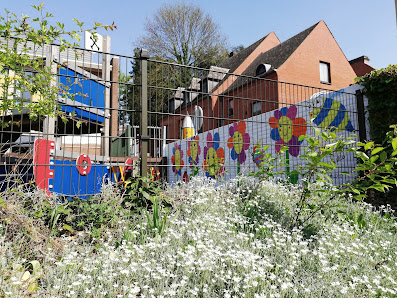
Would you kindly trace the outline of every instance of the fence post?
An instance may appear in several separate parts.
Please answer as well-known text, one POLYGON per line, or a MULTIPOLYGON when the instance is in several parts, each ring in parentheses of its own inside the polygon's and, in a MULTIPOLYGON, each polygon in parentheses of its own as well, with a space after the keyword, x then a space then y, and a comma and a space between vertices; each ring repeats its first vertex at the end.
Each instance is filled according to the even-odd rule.
MULTIPOLYGON (((48 45, 46 53, 46 67, 49 67, 51 70, 51 75, 54 75, 55 79, 50 82, 51 87, 57 86, 58 84, 57 70, 56 63, 54 63, 55 46, 51 45, 48 45)), ((55 135, 56 117, 45 116, 43 123, 43 137, 47 140, 55 140, 55 135)))
POLYGON ((360 142, 364 142, 366 139, 367 134, 366 133, 365 113, 365 109, 364 105, 363 94, 361 90, 357 90, 356 93, 356 102, 358 117, 359 137, 360 142))
POLYGON ((110 120, 111 114, 110 91, 110 60, 111 44, 111 40, 109 36, 103 36, 102 47, 103 47, 102 51, 102 79, 105 84, 105 104, 104 111, 105 109, 104 122, 104 126, 102 148, 102 154, 106 158, 110 158, 110 120))
POLYGON ((141 176, 145 176, 148 172, 147 158, 149 138, 148 133, 148 89, 147 79, 148 73, 148 61, 147 61, 149 57, 148 53, 146 49, 141 49, 140 54, 140 62, 141 80, 140 103, 141 107, 140 118, 140 143, 141 151, 140 149, 141 157, 140 170, 141 176))

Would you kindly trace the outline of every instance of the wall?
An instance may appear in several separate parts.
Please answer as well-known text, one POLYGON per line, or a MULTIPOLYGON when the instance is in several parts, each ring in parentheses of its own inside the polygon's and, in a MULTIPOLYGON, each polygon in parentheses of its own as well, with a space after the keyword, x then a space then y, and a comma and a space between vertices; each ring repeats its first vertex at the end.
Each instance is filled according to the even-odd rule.
MULTIPOLYGON (((313 87, 330 89, 334 90, 338 90, 345 87, 349 84, 353 84, 356 75, 347 59, 325 23, 321 21, 282 66, 277 69, 278 80, 284 82, 294 82, 294 83, 313 87), (330 63, 331 84, 325 84, 320 82, 319 61, 330 63)), ((280 89, 279 102, 287 102, 290 97, 284 98, 285 93, 280 89)), ((318 92, 313 89, 313 93, 318 92)))
POLYGON ((363 76, 368 73, 369 73, 374 70, 374 68, 366 63, 364 60, 361 60, 354 63, 351 63, 351 66, 355 72, 357 77, 359 77, 363 76))
MULTIPOLYGON (((265 52, 281 43, 274 32, 270 32, 264 39, 240 64, 233 72, 233 74, 228 76, 217 88, 218 89, 212 91, 211 94, 200 99, 195 103, 176 111, 176 113, 184 115, 188 113, 192 116, 195 104, 202 107, 204 116, 203 131, 207 131, 214 127, 216 127, 217 121, 214 117, 219 117, 219 104, 218 99, 220 94, 224 92, 233 82, 237 77, 235 76, 241 75, 245 70, 257 57, 260 53, 265 52)), ((168 126, 169 130, 168 139, 174 139, 178 138, 179 125, 180 116, 165 116, 160 121, 160 126, 168 126)), ((238 57, 232 57, 228 59, 235 59, 238 57)))
MULTIPOLYGON (((197 135, 194 140, 181 140, 166 145, 164 156, 168 159, 168 182, 175 183, 190 175, 197 173, 219 179, 220 173, 225 181, 236 176, 238 172, 243 174, 249 171, 257 171, 257 166, 254 159, 258 156, 254 156, 254 146, 259 142, 262 146, 269 145, 268 151, 275 157, 278 144, 283 143, 283 138, 288 141, 290 166, 291 171, 301 162, 299 157, 302 153, 305 142, 300 144, 296 141, 299 134, 313 134, 312 124, 310 120, 314 107, 324 110, 323 104, 324 98, 320 98, 319 102, 309 99, 298 104, 258 115, 232 124, 223 126, 197 135), (292 127, 283 126, 283 132, 287 132, 285 137, 277 136, 278 127, 275 122, 282 112, 292 121, 292 127), (233 144, 231 137, 237 129, 240 133, 240 140, 243 144, 233 144), (214 157, 224 157, 224 169, 213 162, 214 157), (293 134, 288 136, 288 131, 293 134), (212 169, 208 164, 213 165, 212 169)), ((354 135, 358 139, 358 124, 355 92, 361 87, 354 85, 343 89, 343 92, 326 94, 334 102, 339 102, 347 111, 340 120, 347 118, 351 123, 345 126, 342 130, 337 132, 338 135, 346 137, 354 135)), ((341 174, 342 171, 352 172, 356 164, 354 156, 350 154, 335 156, 335 161, 340 167, 331 175, 335 183, 339 184, 351 178, 341 174)), ((317 122, 319 127, 323 128, 324 122, 317 122)))

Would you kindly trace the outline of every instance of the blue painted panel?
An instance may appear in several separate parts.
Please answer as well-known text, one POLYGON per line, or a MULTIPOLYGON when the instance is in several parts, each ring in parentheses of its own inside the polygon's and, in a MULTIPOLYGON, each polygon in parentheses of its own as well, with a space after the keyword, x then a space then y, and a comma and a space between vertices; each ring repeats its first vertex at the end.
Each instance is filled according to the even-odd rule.
POLYGON ((77 118, 84 118, 84 119, 98 122, 103 123, 104 121, 104 117, 99 115, 88 112, 89 111, 82 110, 76 107, 74 107, 62 105, 62 111, 66 112, 73 113, 75 114, 77 118))
POLYGON ((79 74, 72 70, 64 67, 59 70, 59 82, 66 87, 64 89, 69 89, 68 92, 76 95, 74 100, 94 107, 101 108, 105 108, 105 101, 104 96, 105 90, 105 86, 80 74, 79 74))
POLYGON ((55 160, 54 171, 54 185, 53 192, 57 194, 68 196, 77 196, 83 199, 87 199, 90 196, 100 193, 102 184, 104 177, 109 177, 109 171, 105 165, 92 163, 90 172, 85 176, 79 174, 76 165, 76 161, 69 161, 55 160))

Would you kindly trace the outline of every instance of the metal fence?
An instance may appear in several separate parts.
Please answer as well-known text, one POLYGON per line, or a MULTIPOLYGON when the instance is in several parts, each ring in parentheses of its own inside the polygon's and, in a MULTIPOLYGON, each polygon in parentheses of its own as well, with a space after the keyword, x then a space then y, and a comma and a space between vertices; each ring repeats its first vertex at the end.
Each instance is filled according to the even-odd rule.
MULTIPOLYGON (((269 152, 274 154, 283 145, 289 146, 288 157, 291 171, 300 162, 298 157, 306 144, 297 141, 299 136, 310 131, 313 125, 320 128, 335 127, 338 134, 345 136, 353 134, 365 138, 362 95, 341 90, 337 91, 270 80, 257 76, 249 76, 230 73, 228 69, 219 67, 200 68, 153 60, 143 51, 136 57, 94 52, 81 49, 68 49, 63 53, 56 45, 37 48, 31 59, 45 59, 47 64, 53 66, 54 85, 74 96, 59 96, 59 109, 67 118, 45 116, 31 120, 29 108, 3 112, 0 120, 3 124, 0 130, 1 156, 0 178, 3 190, 19 183, 29 183, 51 193, 69 196, 89 196, 100 192, 103 184, 112 182, 121 184, 140 169, 142 174, 151 173, 154 179, 163 179, 169 182, 181 180, 188 181, 192 175, 202 174, 215 178, 228 179, 236 175, 256 170, 259 158, 255 151, 255 145, 269 145, 269 152)), ((355 162, 352 156, 344 156, 338 161, 341 169, 350 170, 355 162)), ((27 103, 43 100, 40 96, 26 93, 19 99, 27 103)), ((11 86, 2 86, 0 90, 4 90, 11 86)))

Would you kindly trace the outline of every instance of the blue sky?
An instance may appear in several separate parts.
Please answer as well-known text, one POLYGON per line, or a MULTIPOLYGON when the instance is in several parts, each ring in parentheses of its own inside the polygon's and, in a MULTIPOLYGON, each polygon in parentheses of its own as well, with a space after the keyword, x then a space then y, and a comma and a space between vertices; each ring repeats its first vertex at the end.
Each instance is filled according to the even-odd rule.
MULTIPOLYGON (((247 46, 269 33, 273 30, 282 42, 321 20, 325 21, 339 45, 349 60, 366 54, 370 59, 370 64, 381 69, 390 64, 397 64, 397 34, 395 0, 335 0, 331 1, 317 0, 280 0, 276 1, 260 0, 243 1, 229 0, 193 0, 189 2, 200 6, 213 17, 214 21, 220 25, 221 29, 228 37, 230 47, 241 45, 247 46)), ((19 15, 23 13, 32 16, 35 12, 29 5, 45 2, 46 10, 55 15, 54 20, 62 22, 69 28, 75 28, 71 20, 75 18, 89 26, 95 21, 110 25, 114 21, 118 28, 113 32, 98 32, 104 35, 109 34, 112 40, 112 52, 124 55, 131 55, 135 39, 144 33, 144 22, 146 18, 152 16, 161 4, 175 1, 157 0, 136 1, 132 0, 95 1, 89 0, 70 0, 66 1, 54 0, 49 1, 1 0, 1 9, 5 8, 19 15)))

